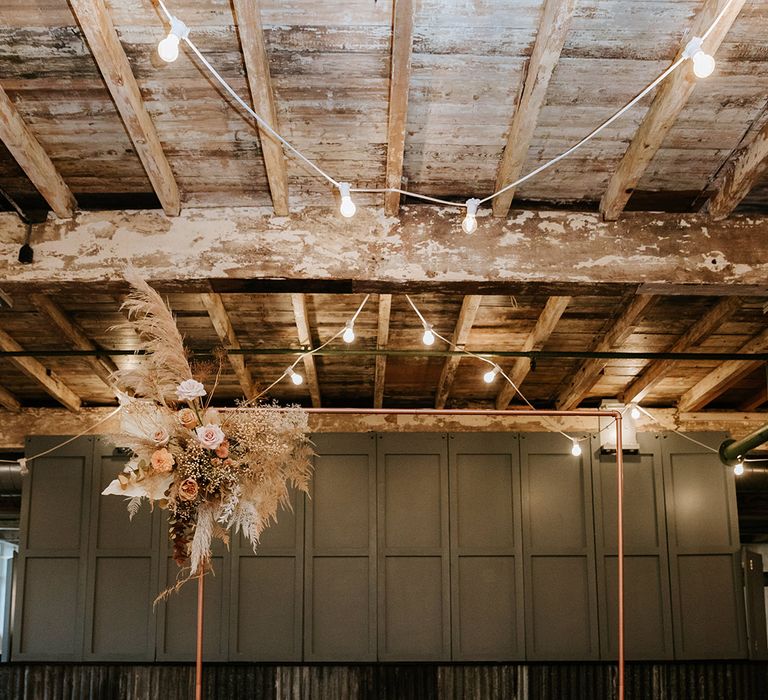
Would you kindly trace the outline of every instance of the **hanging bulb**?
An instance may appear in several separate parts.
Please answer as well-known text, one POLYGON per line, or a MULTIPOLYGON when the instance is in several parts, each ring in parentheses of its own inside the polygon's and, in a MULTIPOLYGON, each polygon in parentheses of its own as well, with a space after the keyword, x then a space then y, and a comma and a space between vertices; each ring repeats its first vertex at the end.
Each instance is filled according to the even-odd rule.
POLYGON ((741 461, 735 465, 733 470, 735 475, 737 476, 741 476, 744 472, 744 465, 741 461))
POLYGON ((350 183, 339 183, 339 189, 341 197, 340 213, 347 218, 351 218, 356 212, 356 206, 352 200, 350 192, 350 183))
POLYGON ((630 406, 630 415, 632 419, 637 420, 641 417, 641 412, 637 404, 633 403, 630 406))
POLYGON ((303 376, 296 372, 292 368, 288 368, 287 373, 294 385, 300 385, 304 382, 303 376))
POLYGON ((702 49, 703 39, 699 37, 693 37, 688 43, 683 53, 683 57, 692 59, 694 75, 699 78, 705 78, 711 75, 715 68, 715 59, 704 51, 702 49))
POLYGON ((178 58, 179 52, 179 46, 180 40, 178 36, 171 32, 164 39, 159 42, 158 49, 158 54, 162 60, 169 63, 173 62, 178 58))
POLYGON ((430 325, 425 323, 424 326, 424 331, 422 339, 424 344, 428 346, 432 346, 435 340, 435 336, 430 325))
POLYGON ((348 321, 342 336, 343 340, 347 343, 351 343, 355 340, 354 323, 353 321, 348 321))
POLYGON ((582 449, 580 445, 578 440, 574 438, 572 441, 571 455, 576 456, 580 456, 582 453, 582 449))
POLYGON ((480 203, 479 199, 472 198, 466 201, 466 214, 462 224, 463 231, 467 234, 472 234, 477 228, 477 224, 476 215, 478 207, 480 203))
POLYGON ((483 375, 484 382, 489 384, 493 382, 500 371, 499 365, 495 365, 483 375))
POLYGON ((174 17, 170 19, 171 25, 169 34, 158 44, 158 54, 162 60, 169 63, 174 61, 178 58, 180 41, 187 38, 189 34, 189 29, 183 22, 174 17))

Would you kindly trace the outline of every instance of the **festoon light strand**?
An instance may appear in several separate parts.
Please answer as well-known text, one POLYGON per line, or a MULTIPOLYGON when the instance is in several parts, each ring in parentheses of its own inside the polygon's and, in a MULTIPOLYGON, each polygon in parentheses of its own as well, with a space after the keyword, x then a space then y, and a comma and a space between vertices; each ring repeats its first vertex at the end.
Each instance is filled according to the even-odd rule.
POLYGON ((340 212, 346 219, 355 215, 357 208, 352 199, 352 193, 396 193, 434 203, 467 210, 462 221, 462 230, 469 235, 477 229, 477 215, 479 207, 506 192, 517 187, 542 172, 550 168, 580 148, 622 116, 688 60, 692 62, 694 74, 699 78, 707 78, 715 69, 715 59, 701 48, 705 40, 721 20, 734 0, 728 0, 702 37, 692 37, 680 57, 631 100, 578 142, 563 152, 533 170, 482 199, 473 197, 461 202, 450 201, 399 188, 357 188, 346 182, 339 182, 300 151, 281 135, 236 92, 205 57, 190 38, 190 31, 186 24, 172 14, 163 0, 158 0, 158 5, 170 24, 169 34, 159 43, 158 52, 163 60, 172 63, 178 56, 180 42, 186 43, 194 54, 215 80, 257 123, 261 128, 277 140, 294 156, 331 184, 338 191, 340 198, 340 212))

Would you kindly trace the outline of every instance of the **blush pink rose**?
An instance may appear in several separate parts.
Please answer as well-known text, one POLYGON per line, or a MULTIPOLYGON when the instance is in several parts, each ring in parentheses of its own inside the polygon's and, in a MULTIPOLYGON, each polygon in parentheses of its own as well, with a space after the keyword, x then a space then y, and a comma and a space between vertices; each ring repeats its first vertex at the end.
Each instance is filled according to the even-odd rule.
POLYGON ((168 432, 165 428, 159 428, 153 433, 152 438, 153 442, 157 445, 160 446, 166 445, 168 443, 170 436, 168 432))
POLYGON ((173 456, 165 447, 157 450, 151 455, 150 462, 152 467, 156 472, 167 473, 171 471, 175 461, 173 456))
POLYGON ((208 423, 207 425, 196 428, 196 432, 198 440, 203 446, 214 451, 225 441, 226 437, 221 428, 217 425, 208 423))

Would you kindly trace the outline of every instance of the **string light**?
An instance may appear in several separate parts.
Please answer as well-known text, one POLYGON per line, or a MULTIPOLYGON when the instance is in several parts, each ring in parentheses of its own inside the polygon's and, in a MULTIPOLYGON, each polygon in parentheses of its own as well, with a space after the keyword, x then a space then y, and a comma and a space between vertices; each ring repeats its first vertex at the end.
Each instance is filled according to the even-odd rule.
POLYGON ((571 454, 574 456, 580 456, 582 453, 582 449, 577 439, 573 437, 572 441, 571 454))
POLYGON ((735 465, 734 466, 733 471, 736 476, 741 476, 744 472, 744 466, 743 462, 739 462, 735 465))
POLYGON ((433 331, 432 326, 424 322, 424 332, 422 338, 423 344, 427 346, 433 345, 435 340, 435 335, 433 331))
POLYGON ((462 229, 467 234, 472 234, 477 228, 476 214, 480 203, 480 200, 476 198, 471 198, 466 201, 466 208, 467 210, 466 215, 462 223, 462 229))
POLYGON ((710 55, 703 51, 702 47, 703 41, 703 37, 693 37, 686 46, 683 53, 683 57, 692 60, 694 74, 699 78, 707 78, 714 72, 715 66, 715 59, 710 55))
POLYGON ((477 229, 476 211, 479 206, 515 188, 561 161, 595 137, 637 104, 684 63, 687 59, 692 59, 694 73, 699 77, 706 77, 714 71, 715 59, 701 49, 701 45, 721 20, 735 0, 728 0, 702 37, 694 37, 687 45, 682 55, 632 99, 574 145, 545 163, 482 199, 471 198, 462 204, 396 188, 353 188, 347 183, 340 183, 301 152, 281 135, 241 97, 210 63, 188 37, 189 31, 183 23, 171 15, 163 0, 157 0, 159 7, 171 23, 171 33, 161 43, 165 47, 161 50, 164 60, 174 60, 178 54, 178 43, 183 39, 198 59, 227 93, 256 121, 260 128, 274 138, 297 158, 339 190, 342 196, 340 211, 343 216, 352 217, 357 209, 351 198, 351 192, 378 193, 396 193, 447 206, 466 208, 466 213, 461 226, 468 235, 477 229))
POLYGON ((640 410, 636 403, 631 403, 629 407, 630 409, 630 415, 633 420, 638 420, 642 415, 640 410))
POLYGON ((171 16, 170 19, 171 27, 169 33, 164 39, 159 42, 158 49, 158 54, 162 60, 169 63, 173 62, 178 58, 180 41, 189 37, 189 29, 182 21, 175 17, 171 16))
POLYGON ((289 367, 286 371, 287 376, 289 376, 293 384, 297 386, 303 384, 304 379, 302 375, 294 371, 292 367, 289 367))
POLYGON ((339 189, 341 197, 340 212, 345 218, 351 218, 356 212, 356 206, 352 200, 350 192, 351 185, 348 183, 339 183, 339 189))
POLYGON ((500 367, 494 364, 492 368, 483 375, 484 382, 488 384, 493 382, 500 371, 500 367))
POLYGON ((355 339, 354 325, 354 321, 347 321, 342 337, 345 343, 352 343, 355 339))

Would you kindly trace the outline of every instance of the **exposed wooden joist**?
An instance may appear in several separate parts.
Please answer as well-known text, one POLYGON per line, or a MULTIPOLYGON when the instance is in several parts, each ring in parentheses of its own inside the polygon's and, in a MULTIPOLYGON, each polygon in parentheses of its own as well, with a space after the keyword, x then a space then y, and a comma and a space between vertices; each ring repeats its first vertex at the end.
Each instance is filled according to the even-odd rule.
MULTIPOLYGON (((553 296, 548 299, 542 312, 538 318, 535 326, 524 342, 521 351, 540 350, 546 342, 569 304, 571 297, 565 296, 553 296)), ((529 358, 518 358, 506 373, 518 389, 524 381, 531 369, 531 362, 529 358)), ((505 380, 496 398, 496 410, 503 410, 507 408, 515 394, 515 389, 505 380)))
MULTIPOLYGON (((734 296, 723 299, 710 309, 699 319, 669 348, 667 352, 683 352, 698 344, 714 331, 741 306, 742 302, 740 298, 734 296)), ((619 398, 624 403, 640 402, 659 380, 664 378, 675 365, 674 361, 664 360, 658 360, 649 363, 633 381, 619 398)))
POLYGON ((178 216, 181 206, 179 189, 155 128, 143 102, 138 85, 112 22, 104 0, 70 0, 70 5, 86 37, 92 54, 99 68, 136 151, 165 213, 170 216, 178 216))
POLYGON ((764 387, 757 391, 751 398, 744 402, 739 406, 739 410, 748 412, 755 411, 761 406, 767 402, 768 402, 768 387, 764 387))
POLYGON ((57 216, 68 220, 73 216, 77 205, 74 196, 46 152, 25 122, 7 93, 0 86, 0 139, 57 216))
MULTIPOLYGON (((201 294, 201 298, 216 332, 225 348, 240 349, 240 344, 220 294, 212 292, 201 294)), ((252 376, 245 363, 245 358, 241 355, 227 353, 227 358, 237 378, 245 397, 249 399, 255 394, 252 376)))
POLYGON ((18 412, 22 409, 21 403, 14 394, 0 385, 0 405, 6 409, 13 412, 18 412))
POLYGON ((766 122, 747 146, 735 154, 734 158, 730 161, 717 191, 708 202, 707 208, 710 215, 717 220, 723 219, 729 216, 732 212, 768 170, 768 122, 766 122))
MULTIPOLYGON (((386 186, 392 188, 402 188, 402 179, 411 65, 413 24, 413 13, 412 0, 394 0, 390 83, 386 172, 386 186)), ((388 215, 394 215, 398 212, 401 194, 394 192, 385 193, 385 210, 388 215)))
MULTIPOLYGON (((261 19, 261 3, 257 0, 233 0, 233 6, 242 48, 246 72, 254 110, 267 121, 273 129, 278 130, 277 113, 261 19)), ((260 142, 274 210, 277 215, 284 216, 289 214, 287 165, 281 144, 265 130, 259 127, 260 142)))
MULTIPOLYGON (((309 350, 313 349, 306 303, 306 296, 303 294, 291 294, 291 299, 298 335, 299 344, 305 349, 309 350)), ((309 354, 303 358, 306 380, 309 390, 313 407, 317 408, 321 406, 321 397, 317 372, 314 357, 309 354)))
MULTIPOLYGON (((90 339, 81 326, 76 323, 65 310, 60 307, 50 296, 34 292, 31 296, 32 302, 40 312, 44 313, 47 317, 70 342, 76 349, 92 351, 99 349, 95 343, 90 339)), ((84 358, 91 366, 97 376, 109 386, 114 384, 110 376, 119 369, 111 358, 107 355, 99 357, 90 356, 84 358)))
MULTIPOLYGON (((552 432, 552 420, 531 412, 528 416, 442 415, 371 415, 352 413, 342 415, 309 414, 309 430, 314 433, 341 432, 468 432, 552 432)), ((105 419, 114 407, 94 408, 88 407, 75 414, 62 409, 46 408, 25 408, 19 413, 0 411, 3 427, 0 433, 0 449, 17 450, 23 446, 26 436, 59 434, 76 435, 105 419)), ((766 412, 747 413, 741 412, 714 412, 679 414, 672 409, 653 409, 654 422, 643 415, 636 423, 639 431, 650 432, 677 429, 685 431, 726 431, 738 440, 765 424, 766 412)), ((558 419, 562 429, 569 432, 588 433, 595 430, 595 417, 570 416, 558 419)), ((119 414, 98 427, 100 434, 113 434, 120 431, 120 418, 119 414)))
MULTIPOLYGON (((381 350, 386 348, 388 344, 390 315, 392 298, 392 294, 380 294, 378 301, 378 312, 377 349, 381 350)), ((374 398, 373 405, 374 408, 383 408, 383 402, 386 372, 386 355, 377 355, 375 362, 374 398)))
MULTIPOLYGON (((575 0, 546 0, 539 25, 536 40, 525 73, 523 88, 514 113, 496 180, 495 191, 499 190, 518 179, 522 171, 541 109, 544 103, 550 79, 560 56, 569 28, 575 5, 575 0)), ((514 196, 514 188, 493 199, 493 214, 498 217, 506 217, 514 196)))
MULTIPOLYGON (((638 295, 633 297, 614 321, 606 333, 594 343, 590 350, 602 352, 614 349, 621 345, 634 330, 642 315, 651 303, 657 298, 653 295, 638 295)), ((598 379, 601 371, 607 361, 600 359, 591 359, 583 361, 578 369, 559 394, 556 401, 556 408, 563 410, 568 410, 576 408, 598 379)))
MULTIPOLYGON (((678 411, 683 412, 690 412, 699 410, 726 391, 743 378, 765 363, 759 361, 746 361, 732 360, 722 364, 702 379, 682 396, 678 403, 678 411)), ((738 350, 742 353, 765 352, 768 348, 768 328, 749 341, 738 350)))
MULTIPOLYGON (((22 356, 18 357, 10 357, 9 360, 37 383, 50 395, 71 411, 78 411, 81 406, 81 399, 54 374, 37 360, 31 357, 22 356)), ((0 350, 12 352, 19 352, 25 349, 4 331, 0 329, 0 350)))
MULTIPOLYGON (((482 295, 467 295, 463 299, 458 319, 452 337, 452 343, 459 349, 464 349, 482 299, 482 295)), ((446 358, 442 370, 436 394, 435 409, 441 409, 445 406, 462 356, 451 356, 446 358)))
MULTIPOLYGON (((520 211, 511 219, 485 218, 473 236, 460 235, 460 217, 447 216, 441 207, 405 205, 397 218, 384 216, 381 209, 361 207, 352 224, 343 221, 331 207, 306 208, 288 217, 275 217, 271 207, 188 209, 173 219, 158 211, 113 211, 81 212, 73 222, 50 221, 32 226, 32 239, 38 255, 34 265, 20 266, 17 262, 18 248, 27 232, 15 214, 0 214, 0 278, 5 286, 39 290, 41 283, 50 284, 120 279, 127 258, 147 280, 196 284, 196 291, 207 291, 208 279, 247 280, 350 281, 356 290, 388 293, 401 288, 435 288, 461 290, 466 293, 510 293, 510 285, 538 283, 548 285, 583 286, 608 283, 633 284, 689 285, 693 291, 708 289, 738 290, 742 285, 756 288, 750 294, 768 294, 768 217, 735 216, 718 223, 700 215, 629 213, 616 222, 602 222, 598 214, 566 211, 520 211)), ((560 288, 549 290, 552 295, 570 294, 560 288)))
MULTIPOLYGON (((690 60, 686 62, 661 84, 651 105, 609 183, 600 203, 600 211, 606 220, 615 220, 621 214, 634 190, 686 104, 697 83, 690 60)), ((679 59, 691 37, 703 35, 729 0, 705 0, 682 44, 675 58, 679 59)), ((732 0, 731 4, 704 43, 703 48, 707 53, 714 55, 744 5, 745 0, 732 0)))

